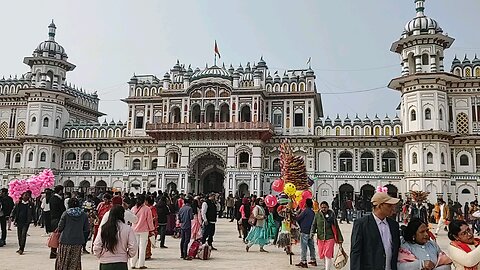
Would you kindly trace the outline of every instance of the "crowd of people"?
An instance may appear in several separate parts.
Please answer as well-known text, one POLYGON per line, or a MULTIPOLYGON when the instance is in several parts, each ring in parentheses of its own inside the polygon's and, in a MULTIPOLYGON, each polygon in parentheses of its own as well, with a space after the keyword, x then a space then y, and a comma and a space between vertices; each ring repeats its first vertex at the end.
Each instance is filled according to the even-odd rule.
POLYGON ((17 229, 19 248, 16 253, 23 256, 27 243, 28 229, 32 224, 45 229, 44 237, 57 237, 58 245, 51 246, 49 259, 55 259, 55 270, 74 270, 81 269, 81 256, 92 252, 98 257, 101 269, 128 269, 128 264, 133 269, 146 269, 145 261, 152 258, 152 247, 159 243, 160 248, 166 248, 166 236, 170 235, 176 238, 181 238, 180 249, 180 258, 187 260, 193 259, 188 253, 188 247, 195 241, 208 245, 209 250, 217 250, 213 245, 216 220, 226 212, 229 218, 233 219, 233 197, 223 198, 221 194, 211 193, 206 195, 180 194, 173 192, 169 194, 160 191, 151 193, 126 193, 107 191, 86 195, 80 192, 64 192, 64 187, 60 185, 50 189, 45 189, 41 197, 33 198, 30 191, 24 192, 18 202, 14 203, 7 189, 2 189, 0 195, 0 214, 1 236, 0 247, 7 243, 7 230, 11 230, 9 223, 13 222, 17 229), (86 245, 90 241, 91 245, 86 245))
POLYGON ((317 202, 307 198, 304 207, 287 207, 279 204, 267 206, 263 197, 252 196, 234 196, 230 194, 225 198, 220 194, 213 193, 202 195, 154 192, 137 194, 106 191, 94 195, 77 192, 64 192, 62 185, 51 189, 46 189, 39 198, 32 198, 30 191, 23 193, 20 201, 15 203, 8 195, 8 190, 2 189, 0 195, 0 223, 1 233, 0 246, 6 245, 10 221, 16 226, 19 247, 17 253, 23 256, 27 243, 28 229, 32 224, 44 228, 46 237, 58 236, 58 246, 51 247, 50 258, 55 260, 55 270, 81 269, 82 254, 92 253, 99 258, 100 269, 140 269, 147 269, 146 262, 153 257, 152 248, 158 244, 160 248, 166 248, 166 234, 180 239, 180 259, 191 260, 190 250, 196 241, 214 251, 214 237, 218 218, 225 218, 236 225, 238 236, 245 245, 245 251, 250 252, 253 246, 258 245, 260 252, 268 253, 266 246, 271 244, 283 247, 286 254, 294 256, 291 245, 300 243, 300 261, 296 266, 306 268, 319 265, 318 258, 327 270, 333 269, 335 247, 342 244, 344 239, 339 223, 354 221, 350 252, 350 269, 398 269, 445 270, 451 268, 452 262, 459 269, 478 269, 480 261, 480 241, 473 236, 480 233, 479 215, 480 211, 477 200, 462 206, 450 200, 446 202, 441 198, 434 204, 422 203, 394 198, 383 192, 376 192, 370 200, 369 211, 359 208, 355 202, 346 199, 341 206, 335 198, 330 209, 328 202, 317 202), (435 241, 440 230, 446 230, 451 241, 448 251, 443 251, 435 241), (291 231, 291 242, 279 244, 284 225, 291 231))

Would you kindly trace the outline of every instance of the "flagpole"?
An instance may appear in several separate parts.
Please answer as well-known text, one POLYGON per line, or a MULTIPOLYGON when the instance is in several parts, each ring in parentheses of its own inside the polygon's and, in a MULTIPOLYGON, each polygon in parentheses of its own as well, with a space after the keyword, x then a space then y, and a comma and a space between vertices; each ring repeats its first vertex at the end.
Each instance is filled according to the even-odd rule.
POLYGON ((214 66, 216 66, 216 54, 214 51, 214 66))

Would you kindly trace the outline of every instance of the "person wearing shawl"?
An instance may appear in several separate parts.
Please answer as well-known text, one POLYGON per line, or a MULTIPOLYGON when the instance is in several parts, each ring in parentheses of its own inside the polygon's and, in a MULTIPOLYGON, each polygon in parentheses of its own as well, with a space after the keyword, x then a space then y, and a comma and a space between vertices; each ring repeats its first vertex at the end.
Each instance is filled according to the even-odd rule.
POLYGON ((457 270, 479 270, 480 258, 480 239, 474 237, 474 233, 466 222, 462 220, 453 220, 449 225, 449 229, 448 236, 451 241, 449 248, 449 254, 457 270))
POLYGON ((430 234, 428 232, 428 225, 422 220, 418 218, 413 218, 408 224, 407 226, 402 226, 403 238, 403 242, 400 247, 397 266, 398 270, 429 270, 433 269, 438 270, 450 270, 452 261, 445 254, 435 242, 431 240, 430 234))

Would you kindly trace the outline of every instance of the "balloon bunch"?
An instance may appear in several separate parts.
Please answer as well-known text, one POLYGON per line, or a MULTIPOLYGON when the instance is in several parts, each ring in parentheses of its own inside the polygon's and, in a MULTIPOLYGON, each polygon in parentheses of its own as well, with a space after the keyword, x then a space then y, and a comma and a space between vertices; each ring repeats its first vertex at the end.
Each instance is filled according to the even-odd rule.
POLYGON ((381 192, 386 193, 388 192, 388 188, 386 187, 381 186, 377 186, 376 191, 377 192, 381 192))
POLYGON ((281 205, 286 205, 290 202, 293 202, 293 208, 296 208, 298 206, 303 209, 305 208, 306 200, 313 198, 313 192, 309 189, 301 190, 297 190, 297 187, 292 183, 286 183, 281 179, 276 179, 272 184, 272 189, 276 192, 280 192, 278 200, 274 200, 270 197, 276 197, 272 195, 266 195, 265 202, 268 207, 273 207, 277 203, 281 205), (271 202, 273 206, 269 206, 267 200, 271 202))
POLYGON ((34 198, 40 196, 42 191, 46 188, 52 188, 55 182, 55 177, 53 173, 50 169, 46 169, 37 175, 34 175, 27 179, 20 179, 12 180, 9 184, 9 195, 15 202, 19 201, 23 193, 27 191, 31 191, 34 198))

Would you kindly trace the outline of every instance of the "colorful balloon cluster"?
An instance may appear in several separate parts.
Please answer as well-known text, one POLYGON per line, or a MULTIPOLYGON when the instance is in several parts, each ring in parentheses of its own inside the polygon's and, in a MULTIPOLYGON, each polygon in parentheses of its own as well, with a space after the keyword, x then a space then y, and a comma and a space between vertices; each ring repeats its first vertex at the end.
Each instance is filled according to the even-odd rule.
POLYGON ((32 192, 32 197, 36 197, 40 196, 42 191, 46 188, 52 188, 55 182, 55 177, 53 173, 50 169, 46 169, 37 175, 34 175, 27 179, 20 179, 12 180, 9 184, 9 195, 15 202, 19 201, 23 193, 29 190, 32 192))
POLYGON ((302 190, 297 190, 296 186, 292 183, 286 183, 281 179, 276 179, 272 184, 272 189, 276 192, 280 192, 278 201, 275 196, 271 195, 267 195, 265 198, 265 204, 269 207, 273 207, 278 203, 281 205, 285 205, 289 203, 289 202, 293 202, 293 207, 300 206, 300 208, 304 209, 306 204, 306 199, 312 199, 313 195, 310 189, 302 190))
POLYGON ((388 188, 386 187, 381 186, 377 186, 376 191, 377 192, 381 192, 386 193, 388 192, 388 188))

